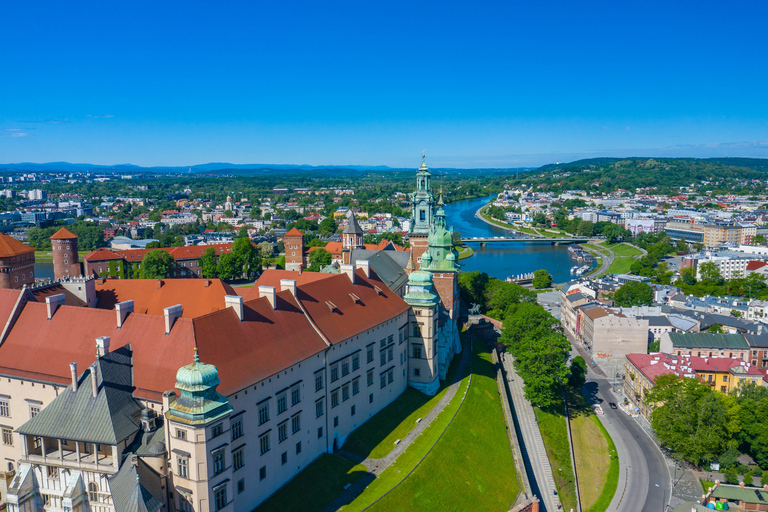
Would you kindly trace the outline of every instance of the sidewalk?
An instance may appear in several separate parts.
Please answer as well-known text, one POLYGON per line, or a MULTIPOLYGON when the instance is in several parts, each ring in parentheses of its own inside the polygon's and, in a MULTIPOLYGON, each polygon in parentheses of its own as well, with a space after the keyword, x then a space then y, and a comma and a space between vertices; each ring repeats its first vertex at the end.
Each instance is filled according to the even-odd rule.
POLYGON ((523 437, 523 442, 527 451, 534 477, 542 496, 539 497, 547 512, 555 512, 561 509, 558 506, 559 500, 556 496, 556 488, 550 464, 532 405, 524 398, 523 383, 514 370, 513 359, 509 354, 503 354, 502 363, 508 378, 508 383, 513 402, 514 411, 523 437))

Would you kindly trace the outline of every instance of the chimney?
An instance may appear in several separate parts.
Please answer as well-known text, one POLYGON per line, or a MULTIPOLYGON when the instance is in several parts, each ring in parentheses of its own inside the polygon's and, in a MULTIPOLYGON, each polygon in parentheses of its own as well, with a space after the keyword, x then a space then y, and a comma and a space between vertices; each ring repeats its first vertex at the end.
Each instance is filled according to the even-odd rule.
POLYGON ((65 301, 65 294, 58 294, 52 296, 46 297, 47 312, 48 316, 48 320, 51 320, 53 316, 57 310, 59 306, 63 305, 65 301))
POLYGON ((95 398, 98 394, 98 373, 97 366, 95 363, 90 366, 91 377, 92 389, 92 396, 95 398))
POLYGON ((164 307, 165 324, 165 334, 168 335, 171 331, 176 319, 182 316, 183 308, 181 304, 165 308, 164 307))
POLYGON ((77 368, 77 362, 73 362, 69 364, 70 368, 72 384, 72 392, 76 392, 78 387, 77 368))
POLYGON ((739 484, 740 489, 741 488, 744 488, 745 486, 745 484, 742 480, 739 484))
POLYGON ((358 269, 362 269, 365 274, 366 278, 370 278, 370 264, 368 260, 358 260, 356 263, 356 268, 358 269))
POLYGON ((117 328, 120 329, 128 315, 134 312, 134 300, 128 300, 115 304, 115 309, 117 317, 117 328))
POLYGON ((204 287, 209 287, 211 282, 210 279, 205 279, 204 282, 204 287))
POLYGON ((286 290, 290 291, 293 296, 296 296, 297 291, 297 287, 296 280, 285 279, 281 279, 280 283, 281 291, 286 291, 286 290))
POLYGON ((163 406, 162 412, 165 413, 169 411, 171 402, 175 400, 176 394, 173 390, 168 390, 163 393, 162 398, 162 408, 163 406))
POLYGON ((355 270, 353 265, 349 264, 342 264, 340 267, 341 272, 347 274, 347 275, 352 283, 353 284, 355 284, 355 270))
POLYGON ((157 279, 157 289, 160 289, 163 285, 164 283, 162 279, 157 279))
POLYGON ((110 349, 110 344, 111 338, 107 336, 103 336, 96 339, 97 352, 100 358, 109 353, 110 349))
POLYGON ((232 308, 235 312, 239 320, 242 322, 244 318, 243 297, 235 295, 226 295, 225 298, 225 307, 232 308))
POLYGON ((267 297, 273 309, 276 309, 276 288, 271 286, 259 285, 259 297, 267 297))

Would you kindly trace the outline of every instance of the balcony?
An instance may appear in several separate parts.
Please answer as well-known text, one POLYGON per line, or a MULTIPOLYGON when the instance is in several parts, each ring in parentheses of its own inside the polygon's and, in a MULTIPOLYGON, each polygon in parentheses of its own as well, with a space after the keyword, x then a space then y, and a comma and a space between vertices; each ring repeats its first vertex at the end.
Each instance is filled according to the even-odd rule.
POLYGON ((117 470, 113 456, 114 447, 100 444, 97 451, 97 445, 86 443, 70 441, 66 443, 56 439, 46 438, 37 441, 31 436, 26 436, 27 453, 23 455, 21 461, 29 463, 111 473, 117 470))

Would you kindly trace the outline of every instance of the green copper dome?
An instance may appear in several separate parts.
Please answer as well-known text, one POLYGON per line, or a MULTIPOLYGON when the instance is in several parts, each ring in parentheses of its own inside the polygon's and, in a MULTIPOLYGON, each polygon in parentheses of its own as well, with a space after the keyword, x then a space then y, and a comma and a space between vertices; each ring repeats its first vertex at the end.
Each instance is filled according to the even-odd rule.
POLYGON ((177 379, 176 388, 180 391, 180 395, 176 401, 172 403, 167 414, 169 419, 175 421, 193 425, 204 425, 233 411, 227 399, 218 393, 216 388, 220 383, 218 375, 218 369, 213 365, 200 362, 196 347, 194 360, 191 364, 184 366, 177 371, 177 379))
POLYGON ((439 300, 438 296, 432 291, 433 283, 432 273, 419 270, 411 273, 408 280, 406 293, 404 299, 408 304, 415 305, 425 305, 429 306, 437 304, 439 300))

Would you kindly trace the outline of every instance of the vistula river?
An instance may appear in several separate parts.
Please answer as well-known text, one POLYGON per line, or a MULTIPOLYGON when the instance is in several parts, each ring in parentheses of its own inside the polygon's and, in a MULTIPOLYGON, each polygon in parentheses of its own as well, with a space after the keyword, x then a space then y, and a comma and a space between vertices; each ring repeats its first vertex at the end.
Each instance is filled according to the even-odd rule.
MULTIPOLYGON (((569 270, 577 263, 570 256, 566 245, 554 246, 549 244, 513 242, 509 243, 493 242, 481 247, 479 243, 467 243, 474 250, 474 255, 461 261, 463 271, 472 271, 479 270, 499 279, 544 269, 552 275, 555 283, 563 283, 573 278, 569 270)), ((463 238, 486 236, 508 236, 507 230, 487 223, 474 216, 477 210, 492 198, 487 197, 451 203, 444 207, 448 226, 461 233, 463 238)))
MULTIPOLYGON (((541 269, 547 270, 553 277, 555 283, 565 282, 573 277, 569 269, 577 263, 569 257, 567 246, 553 246, 549 244, 525 243, 501 243, 490 243, 483 247, 478 243, 467 244, 476 252, 473 256, 460 261, 463 271, 471 271, 478 270, 500 279, 541 269)), ((476 211, 490 200, 490 198, 479 198, 449 204, 444 207, 448 225, 461 233, 463 237, 484 236, 508 236, 507 230, 489 224, 475 217, 476 211)), ((39 278, 53 278, 53 265, 49 262, 37 262, 35 266, 35 275, 39 278)))

